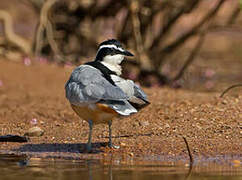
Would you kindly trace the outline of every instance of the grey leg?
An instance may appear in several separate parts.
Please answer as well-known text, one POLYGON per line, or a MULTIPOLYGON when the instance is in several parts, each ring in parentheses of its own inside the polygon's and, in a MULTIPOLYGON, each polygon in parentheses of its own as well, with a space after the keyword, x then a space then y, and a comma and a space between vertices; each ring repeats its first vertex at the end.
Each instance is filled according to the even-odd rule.
POLYGON ((118 149, 119 147, 120 146, 116 146, 112 144, 112 126, 111 128, 112 124, 112 123, 111 119, 108 123, 109 127, 109 140, 108 145, 111 149, 112 148, 118 149))
POLYGON ((91 145, 92 134, 93 124, 92 120, 88 120, 89 128, 89 133, 87 147, 87 151, 90 152, 92 148, 91 145))

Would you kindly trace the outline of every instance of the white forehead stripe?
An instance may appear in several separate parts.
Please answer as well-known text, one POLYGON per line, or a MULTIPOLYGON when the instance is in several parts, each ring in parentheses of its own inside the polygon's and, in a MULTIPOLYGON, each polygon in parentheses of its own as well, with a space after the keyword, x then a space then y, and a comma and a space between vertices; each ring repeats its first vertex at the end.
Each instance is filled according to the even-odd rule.
POLYGON ((116 45, 111 44, 109 45, 103 45, 99 47, 98 51, 99 51, 103 48, 113 48, 122 52, 123 52, 125 51, 121 48, 116 46, 116 45))

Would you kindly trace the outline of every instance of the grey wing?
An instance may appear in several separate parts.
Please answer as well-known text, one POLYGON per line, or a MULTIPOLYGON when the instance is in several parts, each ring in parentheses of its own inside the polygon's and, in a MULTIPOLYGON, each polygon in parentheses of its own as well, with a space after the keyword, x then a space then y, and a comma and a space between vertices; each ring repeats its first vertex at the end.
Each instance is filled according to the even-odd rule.
POLYGON ((128 98, 126 94, 118 87, 113 85, 103 77, 101 72, 98 70, 88 65, 84 65, 77 67, 72 73, 70 78, 66 84, 65 86, 67 99, 73 104, 78 105, 84 103, 91 102, 95 103, 101 100, 125 100, 128 98))

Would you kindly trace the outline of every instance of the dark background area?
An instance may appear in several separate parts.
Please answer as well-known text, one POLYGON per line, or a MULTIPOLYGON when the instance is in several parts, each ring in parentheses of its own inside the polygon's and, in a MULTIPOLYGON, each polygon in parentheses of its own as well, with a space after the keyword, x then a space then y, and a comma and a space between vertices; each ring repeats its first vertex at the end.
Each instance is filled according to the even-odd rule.
POLYGON ((123 64, 124 68, 123 73, 125 77, 135 80, 146 86, 157 86, 168 85, 176 88, 180 87, 193 90, 212 91, 221 91, 228 86, 242 82, 242 55, 241 50, 242 40, 240 4, 238 0, 150 0, 119 1, 109 0, 46 0, 10 0, 0 2, 0 55, 4 60, 25 61, 38 61, 42 63, 49 62, 55 62, 59 64, 69 66, 81 64, 94 58, 99 43, 107 39, 115 38, 121 41, 129 50, 135 54, 135 58, 123 64))

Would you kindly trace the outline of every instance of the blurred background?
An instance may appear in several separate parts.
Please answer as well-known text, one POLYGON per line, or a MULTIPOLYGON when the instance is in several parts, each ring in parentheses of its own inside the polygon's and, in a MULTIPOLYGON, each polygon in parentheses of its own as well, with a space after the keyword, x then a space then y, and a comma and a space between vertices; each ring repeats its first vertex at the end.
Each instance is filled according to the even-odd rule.
POLYGON ((0 4, 0 61, 13 61, 22 63, 26 66, 39 63, 43 64, 56 63, 65 67, 73 67, 91 60, 95 57, 98 44, 107 39, 116 38, 128 49, 136 55, 132 60, 124 62, 124 68, 123 73, 125 77, 138 81, 143 85, 149 87, 157 87, 167 85, 176 88, 181 88, 199 91, 221 91, 230 85, 242 83, 242 18, 240 0, 124 0, 120 1, 112 0, 1 0, 0 4))

